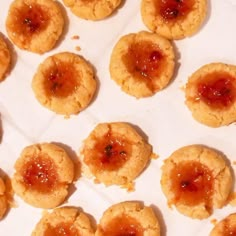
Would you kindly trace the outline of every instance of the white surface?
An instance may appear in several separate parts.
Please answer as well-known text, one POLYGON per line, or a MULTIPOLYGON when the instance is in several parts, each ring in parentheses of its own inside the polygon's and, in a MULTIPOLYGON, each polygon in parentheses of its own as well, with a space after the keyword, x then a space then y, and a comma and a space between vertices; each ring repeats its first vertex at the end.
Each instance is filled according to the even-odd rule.
MULTIPOLYGON (((235 210, 230 206, 214 211, 213 215, 205 220, 192 220, 167 207, 165 198, 160 187, 160 169, 164 159, 177 149, 188 144, 203 144, 218 149, 227 155, 230 160, 235 161, 236 149, 235 140, 236 128, 234 124, 229 126, 215 129, 206 127, 193 120, 189 111, 184 104, 184 94, 181 89, 184 85, 189 75, 201 66, 207 63, 218 61, 229 63, 236 63, 236 31, 236 5, 234 0, 210 0, 208 18, 199 32, 190 38, 174 42, 179 54, 178 62, 180 66, 172 83, 164 90, 152 97, 138 100, 124 93, 110 78, 108 69, 109 59, 112 48, 121 35, 146 29, 142 22, 140 14, 140 1, 126 0, 124 4, 112 17, 99 22, 85 21, 74 16, 66 9, 68 20, 68 29, 63 39, 55 49, 41 56, 14 48, 16 56, 15 66, 6 80, 0 84, 0 104, 1 120, 4 133, 0 146, 0 167, 11 177, 14 171, 13 166, 21 151, 25 146, 38 142, 54 142, 63 144, 73 152, 77 152, 83 141, 98 122, 122 121, 129 122, 139 127, 147 136, 155 152, 160 156, 158 160, 153 160, 150 165, 136 181, 136 191, 129 193, 116 186, 106 188, 102 185, 95 185, 92 181, 81 177, 75 184, 76 190, 65 204, 82 207, 84 211, 93 216, 98 222, 104 210, 112 204, 126 200, 141 200, 147 205, 153 205, 162 223, 162 236, 207 236, 213 226, 210 219, 220 219, 235 210), (91 105, 79 115, 66 119, 53 113, 40 105, 36 100, 31 89, 31 81, 38 65, 49 55, 66 50, 81 54, 95 66, 100 84, 97 97, 91 105), (80 35, 80 40, 71 40, 72 35, 80 35), (76 45, 83 49, 79 52, 75 50, 76 45)), ((0 235, 15 236, 13 235, 29 236, 41 216, 42 210, 27 205, 20 198, 14 197, 19 207, 11 209, 5 219, 0 222, 0 235)), ((5 22, 8 8, 11 1, 1 0, 0 31, 6 35, 5 22)))

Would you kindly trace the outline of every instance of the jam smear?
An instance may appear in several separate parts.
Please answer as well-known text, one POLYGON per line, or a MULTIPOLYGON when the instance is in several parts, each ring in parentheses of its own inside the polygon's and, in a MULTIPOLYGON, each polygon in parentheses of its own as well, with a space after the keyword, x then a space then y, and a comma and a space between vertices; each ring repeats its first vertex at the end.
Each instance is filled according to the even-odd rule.
POLYGON ((159 13, 162 17, 162 18, 168 22, 170 21, 172 22, 176 20, 182 19, 188 15, 191 11, 193 8, 195 1, 196 0, 160 0, 158 4, 159 13))
POLYGON ((223 227, 224 231, 222 232, 224 232, 224 236, 236 236, 236 224, 235 226, 233 221, 230 221, 230 219, 226 219, 221 223, 223 223, 223 227))
POLYGON ((148 41, 139 41, 141 42, 136 42, 130 45, 130 46, 127 52, 123 57, 122 59, 127 68, 128 72, 135 76, 136 78, 145 82, 151 89, 151 90, 155 90, 154 79, 159 76, 162 72, 164 68, 165 64, 165 57, 159 47, 148 41))
POLYGON ((219 73, 215 72, 204 77, 204 81, 200 82, 197 87, 198 91, 199 98, 208 105, 212 107, 213 108, 220 108, 218 109, 226 108, 230 107, 234 102, 236 97, 236 88, 234 87, 234 83, 235 79, 230 75, 226 73, 219 73))
POLYGON ((68 97, 70 95, 78 88, 79 84, 77 77, 78 77, 77 73, 74 67, 71 63, 67 62, 63 62, 59 60, 54 60, 53 66, 52 66, 44 73, 45 81, 44 79, 44 84, 45 90, 48 95, 48 96, 52 96, 62 98, 68 97))
POLYGON ((144 232, 144 230, 140 223, 135 219, 125 214, 121 215, 123 216, 119 216, 113 219, 108 223, 106 227, 103 228, 103 232, 105 236, 143 236, 144 232))
POLYGON ((180 202, 187 205, 192 206, 196 205, 200 203, 205 202, 207 206, 210 206, 213 192, 213 188, 214 180, 211 172, 208 167, 198 162, 194 161, 186 161, 178 164, 173 169, 170 176, 171 180, 171 188, 173 191, 175 196, 172 203, 180 202))
POLYGON ((100 171, 105 170, 116 170, 123 166, 130 157, 131 151, 131 144, 127 141, 122 138, 109 133, 97 140, 96 139, 96 144, 92 150, 85 150, 85 158, 84 160, 86 164, 92 167, 93 166, 96 170, 100 171))
POLYGON ((25 185, 40 192, 45 192, 52 191, 52 190, 58 183, 58 176, 54 162, 45 154, 44 155, 32 157, 29 161, 24 164, 22 171, 23 180, 25 185))
POLYGON ((54 227, 50 225, 49 226, 46 231, 45 230, 44 236, 80 236, 80 235, 77 230, 73 225, 74 224, 68 223, 60 223, 54 227))

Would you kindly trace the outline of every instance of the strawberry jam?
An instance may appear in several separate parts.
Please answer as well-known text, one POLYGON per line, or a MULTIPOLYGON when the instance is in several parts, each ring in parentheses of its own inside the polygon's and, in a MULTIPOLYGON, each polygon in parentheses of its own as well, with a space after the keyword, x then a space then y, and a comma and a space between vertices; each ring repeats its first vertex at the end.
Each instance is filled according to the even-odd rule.
POLYGON ((234 221, 230 221, 229 219, 225 219, 224 221, 223 219, 222 225, 223 223, 223 227, 224 231, 223 229, 224 236, 236 236, 236 225, 232 225, 234 224, 234 221))
POLYGON ((194 161, 184 161, 186 162, 178 163, 173 169, 170 176, 171 180, 171 188, 174 194, 173 204, 177 202, 191 206, 196 205, 203 202, 210 206, 212 197, 214 180, 211 171, 204 165, 198 162, 194 161))
POLYGON ((198 93, 199 98, 208 105, 213 108, 218 108, 220 109, 229 107, 234 103, 236 95, 236 90, 233 84, 235 79, 230 75, 226 73, 217 73, 215 72, 204 77, 204 80, 197 85, 198 93))
POLYGON ((23 179, 24 184, 32 189, 36 190, 40 192, 47 192, 52 190, 57 185, 58 181, 58 175, 56 171, 56 167, 54 162, 48 157, 47 157, 45 153, 43 156, 31 157, 30 161, 26 162, 22 169, 22 173, 23 179))
POLYGON ((144 234, 144 230, 140 223, 135 219, 131 217, 124 214, 121 216, 119 216, 111 220, 107 225, 107 226, 102 229, 102 230, 104 234, 102 235, 111 236, 143 236, 144 234))
POLYGON ((78 76, 73 64, 72 64, 68 62, 63 62, 59 60, 54 59, 53 64, 44 74, 44 79, 45 77, 44 84, 45 90, 49 97, 50 96, 51 96, 63 98, 67 97, 73 93, 77 89, 79 85, 77 77, 78 76))
POLYGON ((109 134, 108 132, 108 134, 99 139, 96 140, 96 143, 93 149, 85 150, 85 158, 84 160, 86 164, 93 168, 94 168, 99 171, 106 170, 116 170, 123 166, 130 157, 131 151, 131 144, 126 140, 117 136, 109 134))
POLYGON ((193 8, 195 1, 196 0, 159 0, 158 7, 159 14, 161 15, 164 20, 173 22, 173 21, 177 20, 182 19, 188 15, 191 11, 193 8))
POLYGON ((80 235, 77 230, 72 224, 68 223, 60 223, 54 227, 50 225, 49 226, 46 231, 45 230, 44 236, 80 236, 80 235))

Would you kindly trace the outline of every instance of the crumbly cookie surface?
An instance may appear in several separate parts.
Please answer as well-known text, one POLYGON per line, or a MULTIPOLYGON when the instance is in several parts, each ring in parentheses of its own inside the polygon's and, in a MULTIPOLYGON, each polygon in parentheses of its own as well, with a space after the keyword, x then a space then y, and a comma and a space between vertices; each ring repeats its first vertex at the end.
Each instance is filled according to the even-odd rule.
POLYGON ((51 50, 59 39, 62 33, 64 26, 64 19, 61 8, 57 2, 53 0, 14 0, 10 6, 7 17, 6 22, 6 29, 9 37, 15 45, 22 49, 30 51, 36 53, 41 54, 51 50))
POLYGON ((161 235, 160 230, 159 222, 151 207, 145 206, 139 202, 131 201, 127 201, 125 202, 121 202, 113 205, 106 210, 101 218, 96 231, 95 236, 122 235, 135 235, 140 236, 142 235, 157 236, 161 235))
POLYGON ((5 78, 10 66, 11 62, 11 56, 10 51, 2 35, 0 33, 0 81, 1 81, 5 78))
POLYGON ((187 106, 192 113, 192 116, 199 122, 208 126, 213 127, 218 127, 231 124, 236 121, 236 111, 235 107, 236 101, 236 66, 222 63, 211 63, 201 67, 189 77, 185 90, 185 102, 187 106))
POLYGON ((115 81, 121 88, 124 92, 137 98, 148 97, 153 95, 167 86, 171 80, 173 75, 175 64, 175 57, 172 44, 166 39, 156 34, 144 31, 140 31, 142 32, 128 34, 120 38, 114 47, 111 55, 109 68, 110 70, 111 79, 115 81))
POLYGON ((97 125, 84 142, 81 152, 81 158, 84 164, 84 172, 86 175, 91 174, 95 177, 97 181, 105 184, 106 185, 120 185, 132 190, 133 182, 136 177, 142 172, 149 162, 152 154, 152 148, 137 132, 133 127, 125 123, 119 122, 112 123, 101 123, 97 125))
POLYGON ((225 205, 232 190, 232 177, 230 169, 225 160, 225 157, 220 153, 210 148, 199 145, 191 145, 179 149, 172 153, 170 157, 166 159, 162 168, 161 186, 169 205, 174 205, 179 212, 191 218, 203 219, 210 216, 215 208, 220 208, 225 205))
POLYGON ((60 147, 56 145, 49 143, 44 143, 40 144, 36 144, 29 146, 25 147, 21 153, 15 164, 15 172, 12 179, 12 186, 14 191, 18 195, 26 202, 31 205, 35 207, 44 208, 53 208, 61 204, 65 199, 68 195, 68 187, 72 182, 74 178, 74 165, 70 158, 64 150, 60 147))
POLYGON ((174 0, 142 0, 141 7, 141 13, 144 24, 152 31, 157 33, 167 38, 172 39, 179 39, 187 37, 192 35, 198 31, 204 20, 206 16, 207 10, 207 0, 180 0, 182 1, 174 0))
POLYGON ((72 12, 79 17, 84 19, 91 20, 100 20, 105 18, 111 15, 118 7, 122 2, 122 0, 63 0, 64 4, 71 9, 72 12))
POLYGON ((8 205, 6 193, 6 187, 3 179, 1 177, 0 179, 0 220, 4 217, 6 212, 8 208, 8 205))
POLYGON ((62 208, 57 208, 50 212, 45 213, 43 216, 37 224, 34 230, 31 235, 32 236, 43 236, 62 235, 85 236, 93 236, 95 231, 89 218, 85 213, 78 209, 73 207, 60 207, 62 208))
POLYGON ((73 53, 67 52, 61 52, 63 53, 58 53, 46 58, 44 62, 40 64, 32 82, 32 87, 35 95, 37 99, 42 105, 58 114, 62 114, 66 115, 77 114, 87 107, 91 101, 93 97, 96 90, 96 82, 93 68, 83 57, 73 53))

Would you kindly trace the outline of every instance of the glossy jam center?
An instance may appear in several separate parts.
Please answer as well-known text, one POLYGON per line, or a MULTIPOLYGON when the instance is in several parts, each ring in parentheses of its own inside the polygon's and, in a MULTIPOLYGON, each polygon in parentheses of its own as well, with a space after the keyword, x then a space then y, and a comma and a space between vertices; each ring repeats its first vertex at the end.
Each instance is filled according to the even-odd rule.
POLYGON ((173 200, 173 203, 180 202, 184 204, 193 206, 198 204, 204 202, 208 205, 210 205, 213 191, 213 186, 214 182, 211 171, 204 165, 198 162, 192 161, 186 161, 178 164, 173 169, 170 176, 171 180, 171 189, 173 190, 175 197, 173 200))
POLYGON ((229 219, 225 219, 222 223, 223 223, 224 235, 225 236, 236 236, 236 226, 232 224, 234 222, 230 223, 231 221, 229 219))
POLYGON ((70 95, 78 88, 79 84, 77 77, 78 76, 76 71, 74 67, 71 63, 67 62, 63 62, 58 60, 55 60, 53 64, 44 74, 44 79, 45 77, 44 84, 45 90, 49 97, 50 96, 58 97, 62 98, 66 97, 70 95))
POLYGON ((122 216, 112 219, 103 230, 104 230, 104 235, 107 236, 143 236, 144 232, 144 230, 140 223, 135 219, 124 214, 122 216))
POLYGON ((186 17, 193 8, 195 1, 196 0, 159 0, 159 13, 162 17, 165 20, 173 22, 173 20, 184 19, 182 18, 186 17))
POLYGON ((199 83, 197 88, 198 90, 198 94, 201 100, 205 102, 205 103, 213 108, 227 108, 231 106, 234 102, 236 97, 236 90, 233 84, 235 79, 231 76, 225 73, 215 73, 207 75, 205 78, 204 76, 204 81, 199 83))
POLYGON ((123 139, 118 136, 112 135, 109 132, 108 134, 97 140, 95 145, 93 149, 91 150, 85 150, 85 158, 84 160, 87 165, 92 166, 98 170, 102 171, 103 170, 116 170, 123 166, 128 159, 130 158, 131 152, 131 145, 128 141, 123 139))
POLYGON ((68 223, 61 223, 59 224, 55 227, 49 226, 46 231, 45 230, 44 236, 80 236, 80 235, 77 230, 72 224, 68 223))
POLYGON ((58 177, 55 164, 54 163, 51 159, 44 154, 43 156, 33 157, 32 157, 30 161, 26 162, 24 166, 23 167, 22 172, 23 180, 25 185, 40 192, 46 192, 50 191, 57 185, 58 181, 58 177))

